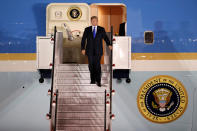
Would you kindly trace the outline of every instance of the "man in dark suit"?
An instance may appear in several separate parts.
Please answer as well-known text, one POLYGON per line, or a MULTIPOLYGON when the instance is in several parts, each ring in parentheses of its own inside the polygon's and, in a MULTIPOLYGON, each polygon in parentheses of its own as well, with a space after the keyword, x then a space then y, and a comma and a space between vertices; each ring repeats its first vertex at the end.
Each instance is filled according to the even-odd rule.
POLYGON ((104 28, 100 26, 98 26, 98 17, 96 16, 92 16, 91 18, 91 22, 92 26, 87 27, 84 32, 81 43, 81 51, 83 55, 87 55, 88 57, 89 67, 91 80, 91 84, 95 84, 96 83, 100 88, 101 86, 101 66, 100 61, 103 54, 103 47, 102 40, 104 39, 106 43, 110 49, 111 51, 112 49, 112 47, 108 37, 107 36, 104 28), (85 46, 86 41, 87 39, 87 43, 85 46))

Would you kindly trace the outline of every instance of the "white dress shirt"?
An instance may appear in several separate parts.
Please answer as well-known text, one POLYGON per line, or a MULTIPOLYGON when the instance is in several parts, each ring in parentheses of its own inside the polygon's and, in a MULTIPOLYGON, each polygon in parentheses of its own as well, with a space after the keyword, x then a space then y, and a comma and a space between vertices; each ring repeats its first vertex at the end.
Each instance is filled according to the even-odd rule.
POLYGON ((92 33, 94 29, 94 27, 95 27, 95 31, 97 34, 97 26, 93 26, 92 27, 92 33))

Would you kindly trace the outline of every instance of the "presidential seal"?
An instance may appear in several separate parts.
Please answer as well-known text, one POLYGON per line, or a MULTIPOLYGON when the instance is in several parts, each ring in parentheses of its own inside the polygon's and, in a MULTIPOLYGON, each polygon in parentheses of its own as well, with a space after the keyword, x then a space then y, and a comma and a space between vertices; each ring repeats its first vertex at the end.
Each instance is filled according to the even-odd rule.
POLYGON ((82 12, 80 8, 78 7, 72 7, 68 9, 67 14, 68 18, 73 21, 74 20, 79 20, 81 17, 82 16, 82 12))
POLYGON ((184 87, 181 82, 174 78, 170 76, 162 75, 157 76, 153 77, 145 82, 141 87, 138 93, 137 102, 140 113, 147 119, 153 122, 160 123, 167 123, 173 121, 177 119, 183 114, 187 107, 188 99, 187 93, 184 87))

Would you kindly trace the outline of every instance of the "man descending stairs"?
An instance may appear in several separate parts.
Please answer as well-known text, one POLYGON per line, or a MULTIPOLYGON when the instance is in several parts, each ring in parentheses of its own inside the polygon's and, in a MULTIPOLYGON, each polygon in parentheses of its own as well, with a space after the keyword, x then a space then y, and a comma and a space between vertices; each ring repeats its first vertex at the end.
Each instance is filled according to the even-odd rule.
POLYGON ((110 98, 110 70, 109 65, 102 65, 101 70, 102 68, 102 77, 101 82, 102 86, 100 88, 95 84, 90 84, 90 76, 88 66, 87 64, 59 64, 54 67, 54 75, 53 80, 54 92, 58 91, 53 98, 53 106, 51 119, 52 121, 52 130, 55 131, 106 131, 110 129, 110 98))

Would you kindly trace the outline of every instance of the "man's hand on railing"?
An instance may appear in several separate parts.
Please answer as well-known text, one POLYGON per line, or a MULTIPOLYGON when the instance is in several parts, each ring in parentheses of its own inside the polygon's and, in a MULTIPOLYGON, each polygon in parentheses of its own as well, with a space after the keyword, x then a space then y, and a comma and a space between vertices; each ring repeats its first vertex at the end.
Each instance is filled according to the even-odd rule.
POLYGON ((85 50, 82 50, 81 52, 84 56, 85 54, 85 50))
POLYGON ((112 50, 114 48, 110 45, 109 44, 109 49, 112 50))

